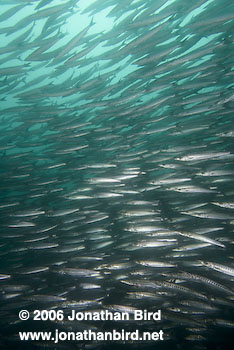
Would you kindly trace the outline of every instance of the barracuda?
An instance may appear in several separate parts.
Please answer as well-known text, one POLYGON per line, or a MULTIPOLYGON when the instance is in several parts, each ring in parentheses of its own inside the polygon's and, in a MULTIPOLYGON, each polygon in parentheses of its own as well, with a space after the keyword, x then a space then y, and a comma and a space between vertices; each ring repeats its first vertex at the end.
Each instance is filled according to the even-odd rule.
POLYGON ((234 268, 229 267, 224 265, 213 262, 211 262, 201 261, 201 264, 207 267, 215 270, 224 274, 229 275, 233 277, 234 277, 234 268))
POLYGON ((234 53, 233 38, 234 19, 233 0, 94 0, 1 0, 0 11, 0 119, 0 233, 0 349, 43 348, 54 350, 128 348, 150 350, 156 346, 155 341, 116 340, 113 345, 101 340, 76 343, 64 337, 87 331, 110 333, 120 327, 125 334, 139 329, 139 335, 152 335, 158 326, 166 337, 157 347, 201 350, 206 348, 233 349, 234 255, 233 251, 234 205, 233 174, 234 144, 233 111, 234 107, 233 62, 234 53), (62 338, 60 342, 33 340, 23 343, 19 340, 19 331, 50 331, 54 329, 62 338), (101 322, 99 314, 127 312, 130 318, 119 322, 101 322), (160 307, 161 321, 134 319, 134 314, 153 315, 160 307), (20 310, 28 310, 30 318, 23 324, 19 317, 20 310), (95 314, 97 319, 77 320, 84 315, 95 314), (34 323, 34 310, 38 310, 41 319, 34 323))

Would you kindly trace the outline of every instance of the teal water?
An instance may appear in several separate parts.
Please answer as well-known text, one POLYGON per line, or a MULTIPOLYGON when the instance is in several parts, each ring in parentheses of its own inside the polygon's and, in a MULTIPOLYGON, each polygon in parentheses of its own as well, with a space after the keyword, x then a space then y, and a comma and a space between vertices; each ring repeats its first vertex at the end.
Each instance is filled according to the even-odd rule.
POLYGON ((0 119, 1 186, 0 195, 0 349, 120 349, 129 347, 135 349, 231 349, 233 344, 234 255, 233 250, 234 169, 233 114, 234 103, 233 80, 233 41, 234 5, 231 0, 187 1, 183 0, 59 1, 2 0, 0 11, 0 119), (164 341, 62 341, 58 343, 43 341, 21 342, 18 335, 20 331, 52 331, 56 329, 61 332, 91 330, 95 332, 118 330, 148 332, 164 330, 164 341), (162 321, 67 321, 19 321, 19 310, 28 310, 31 314, 36 310, 62 310, 66 319, 72 310, 98 312, 105 310, 132 314, 135 310, 162 311, 162 321))

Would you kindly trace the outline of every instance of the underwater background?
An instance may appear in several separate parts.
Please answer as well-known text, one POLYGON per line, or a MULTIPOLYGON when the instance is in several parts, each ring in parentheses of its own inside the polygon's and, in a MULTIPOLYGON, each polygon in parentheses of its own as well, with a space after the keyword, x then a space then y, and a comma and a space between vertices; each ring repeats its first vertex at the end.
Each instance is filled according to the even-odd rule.
POLYGON ((52 350, 125 349, 228 350, 233 348, 234 308, 234 8, 232 0, 39 0, 0 0, 0 155, 0 349, 52 350), (156 341, 81 341, 21 341, 18 333, 24 331, 52 331, 56 329, 61 332, 105 331, 118 330, 148 332, 163 330, 164 339, 156 341), (62 320, 32 321, 33 310, 62 310, 66 317, 73 310, 80 312, 126 312, 131 316, 135 310, 161 311, 161 320, 97 321, 74 321, 62 320), (20 310, 29 310, 29 321, 20 321, 20 310))

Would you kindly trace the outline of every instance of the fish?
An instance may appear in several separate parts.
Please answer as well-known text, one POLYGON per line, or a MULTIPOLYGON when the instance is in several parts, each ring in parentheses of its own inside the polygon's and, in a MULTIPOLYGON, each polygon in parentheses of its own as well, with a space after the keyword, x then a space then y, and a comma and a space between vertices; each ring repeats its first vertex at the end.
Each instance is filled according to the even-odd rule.
POLYGON ((225 248, 225 245, 206 236, 195 233, 187 232, 178 232, 178 234, 183 236, 191 238, 197 240, 202 241, 207 243, 212 244, 219 246, 223 248, 225 248))
POLYGON ((228 275, 233 276, 234 276, 234 268, 220 264, 212 262, 201 261, 201 264, 207 267, 215 270, 228 275))
POLYGON ((0 142, 1 167, 0 172, 0 335, 0 349, 41 348, 71 350, 76 349, 143 348, 147 350, 155 347, 155 341, 122 340, 108 343, 104 341, 69 341, 65 336, 89 330, 96 334, 115 331, 147 333, 162 331, 165 339, 157 344, 158 348, 205 349, 210 348, 233 349, 233 282, 234 276, 233 233, 234 183, 233 110, 234 104, 233 81, 233 35, 234 19, 232 0, 213 1, 113 0, 79 1, 75 0, 2 0, 0 19, 0 142), (52 332, 56 329, 63 339, 58 341, 34 340, 24 343, 18 338, 21 331, 52 332), (84 314, 125 313, 129 317, 119 321, 78 320, 84 314), (151 315, 160 311, 161 321, 133 319, 135 314, 151 315), (21 310, 29 311, 29 320, 25 323, 18 318, 21 310), (41 313, 41 320, 33 321, 35 310, 41 313), (78 315, 73 322, 66 318, 73 313, 78 315))

